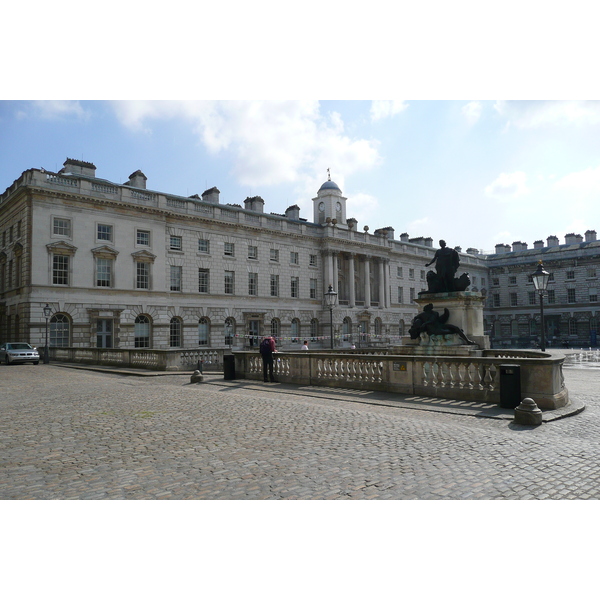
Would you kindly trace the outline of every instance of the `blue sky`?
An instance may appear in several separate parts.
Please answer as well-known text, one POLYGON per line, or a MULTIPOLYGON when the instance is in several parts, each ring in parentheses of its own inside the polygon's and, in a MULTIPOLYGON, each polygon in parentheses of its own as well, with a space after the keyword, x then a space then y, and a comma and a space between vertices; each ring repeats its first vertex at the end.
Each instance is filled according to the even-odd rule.
POLYGON ((67 156, 95 163, 98 176, 118 183, 127 181, 129 174, 140 168, 147 175, 150 189, 188 196, 217 185, 224 203, 242 203, 247 196, 261 195, 267 211, 281 213, 292 204, 300 205, 302 217, 312 219, 312 200, 328 171, 348 198, 348 215, 359 219, 359 229, 391 226, 399 233, 445 239, 450 244, 492 251, 496 243, 529 242, 571 232, 584 234, 587 229, 600 229, 600 102, 560 101, 397 100, 393 101, 237 100, 229 101, 199 100, 140 101, 16 100, 0 102, 0 188, 4 189, 27 168, 60 169, 67 156))

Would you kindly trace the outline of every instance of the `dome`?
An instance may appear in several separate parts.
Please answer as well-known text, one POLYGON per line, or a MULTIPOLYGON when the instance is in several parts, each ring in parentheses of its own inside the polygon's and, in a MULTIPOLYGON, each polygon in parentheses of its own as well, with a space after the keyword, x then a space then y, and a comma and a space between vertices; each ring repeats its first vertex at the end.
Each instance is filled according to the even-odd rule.
POLYGON ((336 190, 341 193, 341 191, 338 185, 334 182, 330 180, 322 184, 321 188, 320 186, 319 192, 323 190, 331 189, 336 190))

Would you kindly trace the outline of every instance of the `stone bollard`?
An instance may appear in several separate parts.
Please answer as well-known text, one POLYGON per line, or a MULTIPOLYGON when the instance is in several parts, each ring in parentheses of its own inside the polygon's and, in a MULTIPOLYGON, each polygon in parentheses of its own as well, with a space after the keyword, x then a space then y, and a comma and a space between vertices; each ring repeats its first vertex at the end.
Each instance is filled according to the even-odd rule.
POLYGON ((200 370, 195 370, 191 377, 190 383, 196 383, 203 382, 203 375, 202 375, 200 370))
POLYGON ((542 424, 542 412, 532 398, 524 398, 520 405, 515 408, 514 424, 537 426, 542 424))

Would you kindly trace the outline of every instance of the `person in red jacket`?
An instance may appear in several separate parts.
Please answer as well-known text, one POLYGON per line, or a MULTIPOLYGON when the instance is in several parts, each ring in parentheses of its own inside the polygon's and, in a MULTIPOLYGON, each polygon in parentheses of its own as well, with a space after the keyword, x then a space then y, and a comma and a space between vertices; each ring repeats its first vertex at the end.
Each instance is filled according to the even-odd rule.
POLYGON ((261 343, 259 350, 263 361, 263 376, 264 382, 268 382, 267 375, 267 371, 268 369, 270 381, 275 382, 273 371, 273 355, 276 351, 276 347, 275 340, 268 335, 261 343))

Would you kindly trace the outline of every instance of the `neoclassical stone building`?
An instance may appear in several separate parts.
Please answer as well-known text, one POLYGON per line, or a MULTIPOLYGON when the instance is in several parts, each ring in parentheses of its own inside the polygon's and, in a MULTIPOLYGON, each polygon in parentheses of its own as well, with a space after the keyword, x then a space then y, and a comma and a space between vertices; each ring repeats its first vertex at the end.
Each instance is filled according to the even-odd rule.
MULTIPOLYGON (((330 347, 330 314, 322 301, 330 284, 339 296, 333 315, 335 345, 397 343, 417 310, 411 300, 426 287, 424 265, 433 257, 433 239, 410 239, 406 233, 395 239, 392 226, 370 232, 346 214, 346 198, 334 181, 325 181, 313 199, 313 221, 301 217, 298 206, 290 206, 283 215, 265 212, 265 202, 261 197, 246 198, 242 204, 222 202, 217 187, 187 198, 147 189, 147 176, 136 170, 123 185, 98 178, 93 163, 67 159, 58 174, 32 168, 22 174, 0 197, 0 340, 25 340, 43 345, 45 331, 44 306, 50 305, 50 346, 125 348, 245 348, 254 346, 259 336, 273 334, 282 348, 297 348, 304 338, 313 340, 313 347, 330 347)), ((487 268, 483 256, 461 253, 462 268, 470 273, 474 289, 487 287, 487 268)))
MULTIPOLYGON (((417 310, 413 300, 426 286, 426 271, 435 250, 432 238, 412 238, 404 232, 397 240, 392 226, 378 228, 371 232, 347 214, 346 199, 334 181, 325 181, 313 199, 313 220, 302 218, 298 206, 290 206, 282 215, 265 212, 265 202, 260 196, 222 203, 217 187, 187 198, 148 189, 146 176, 138 170, 122 185, 98 177, 93 163, 67 159, 58 174, 38 169, 26 170, 0 197, 0 341, 26 341, 43 346, 47 324, 42 309, 48 304, 51 310, 48 326, 51 346, 73 347, 181 349, 186 348, 241 349, 255 346, 260 335, 274 334, 280 348, 295 349, 307 338, 313 348, 330 347, 330 314, 323 301, 330 284, 339 296, 333 315, 335 346, 398 344, 417 310)), ((470 273, 471 290, 488 294, 484 325, 494 345, 530 346, 538 337, 539 308, 529 278, 540 258, 554 275, 546 310, 550 339, 585 345, 595 340, 599 247, 595 232, 587 231, 585 240, 573 234, 561 246, 553 236, 529 249, 526 244, 498 245, 494 255, 482 255, 475 249, 460 250, 461 271, 470 273)))

